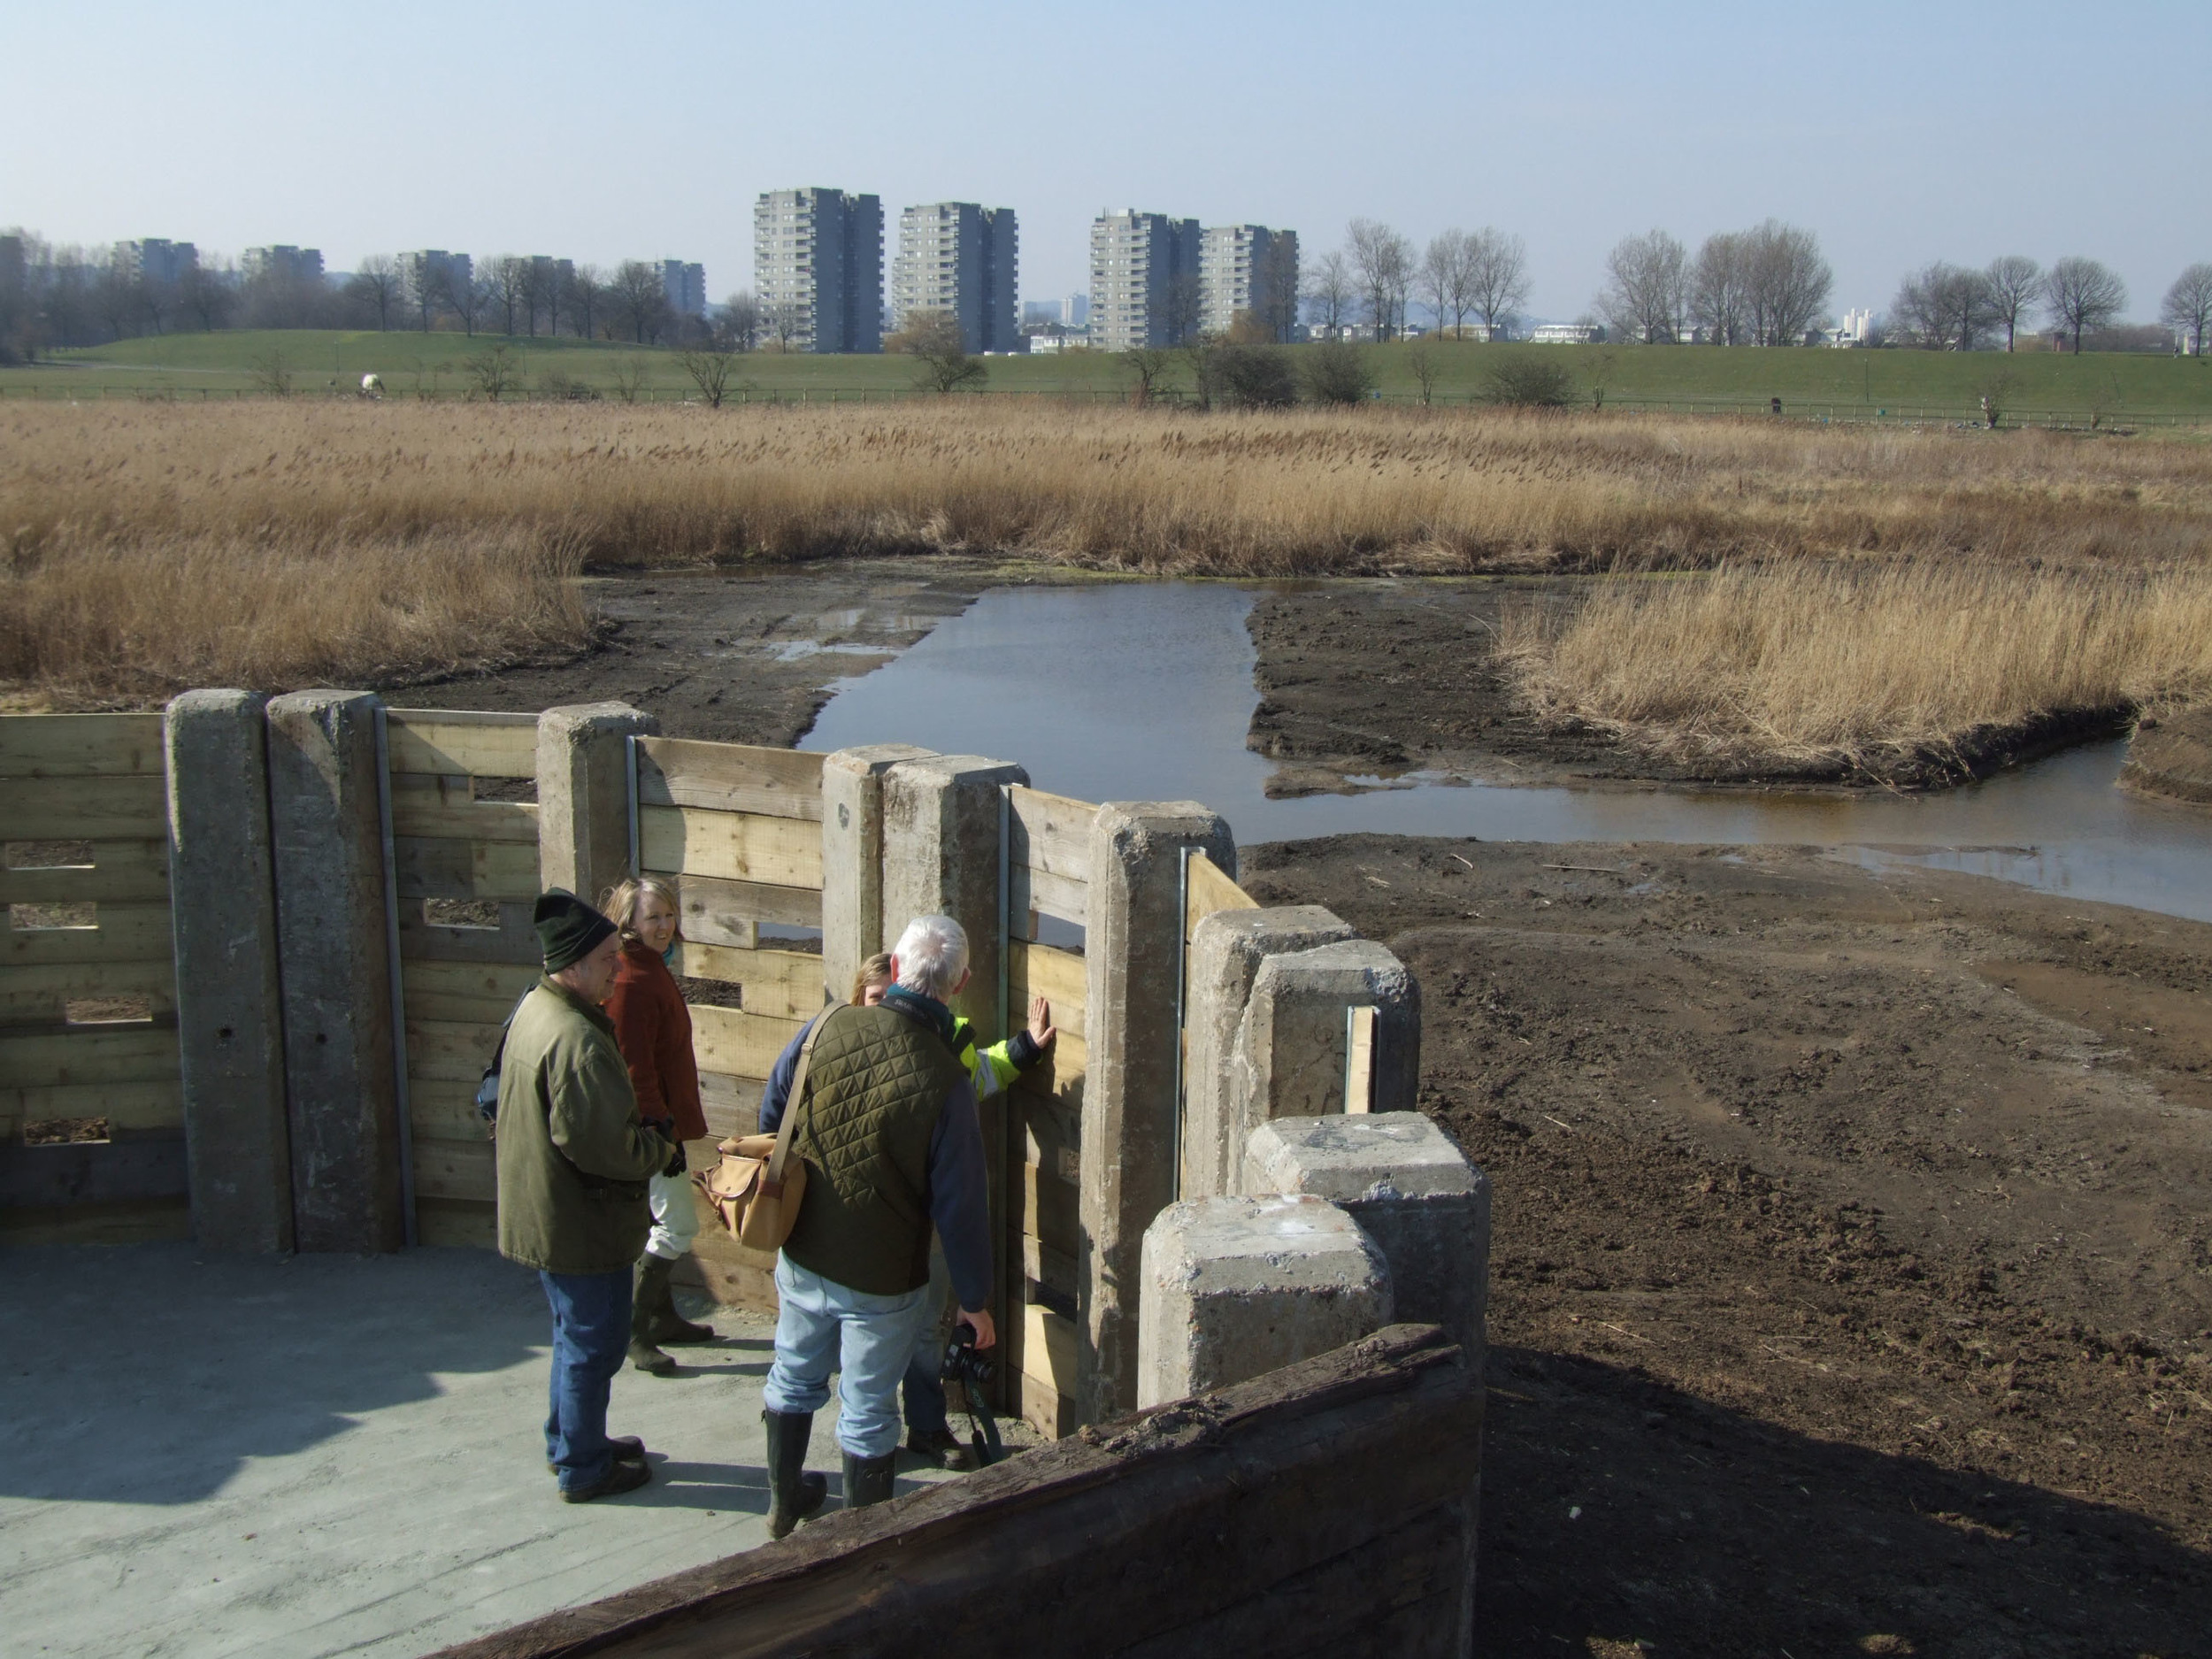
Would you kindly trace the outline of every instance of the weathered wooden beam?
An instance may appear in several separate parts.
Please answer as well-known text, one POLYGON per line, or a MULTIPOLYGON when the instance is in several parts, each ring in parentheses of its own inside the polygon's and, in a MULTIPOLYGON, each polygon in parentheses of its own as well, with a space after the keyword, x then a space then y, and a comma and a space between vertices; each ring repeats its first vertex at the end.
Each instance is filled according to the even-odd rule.
POLYGON ((560 1659, 588 1653, 678 1659, 820 1653, 971 1659, 1217 1652, 1244 1647, 1264 1653, 1465 1653, 1471 1636, 1474 1490, 1479 1466, 1482 1384, 1434 1327, 1393 1326, 1359 1343, 1206 1397, 1128 1417, 883 1505, 830 1514, 788 1539, 446 1650, 445 1659, 560 1659), (1286 1619, 1285 1601, 1311 1614, 1304 1627, 1286 1619))

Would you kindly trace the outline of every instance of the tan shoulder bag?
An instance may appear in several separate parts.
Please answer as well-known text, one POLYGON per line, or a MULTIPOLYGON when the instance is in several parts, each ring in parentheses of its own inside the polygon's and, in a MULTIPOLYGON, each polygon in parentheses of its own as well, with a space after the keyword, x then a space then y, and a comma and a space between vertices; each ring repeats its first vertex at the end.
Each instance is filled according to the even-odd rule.
POLYGON ((719 1142, 720 1162, 715 1170, 695 1173, 695 1182, 733 1234, 747 1248, 765 1252, 779 1250, 794 1228, 805 1187, 806 1164, 791 1155, 791 1137, 805 1094, 811 1053, 830 1017, 846 1005, 840 1002, 823 1011, 812 1023, 802 1044, 777 1134, 734 1137, 719 1142))

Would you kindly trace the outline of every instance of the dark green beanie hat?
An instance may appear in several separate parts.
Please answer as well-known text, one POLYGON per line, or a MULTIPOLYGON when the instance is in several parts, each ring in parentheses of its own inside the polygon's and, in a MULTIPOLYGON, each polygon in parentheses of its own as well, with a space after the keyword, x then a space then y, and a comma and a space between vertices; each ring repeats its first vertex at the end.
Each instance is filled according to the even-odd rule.
POLYGON ((576 963, 617 930, 614 924, 604 915, 568 891, 556 887, 542 894, 535 902, 533 923, 541 946, 545 972, 551 974, 576 963))

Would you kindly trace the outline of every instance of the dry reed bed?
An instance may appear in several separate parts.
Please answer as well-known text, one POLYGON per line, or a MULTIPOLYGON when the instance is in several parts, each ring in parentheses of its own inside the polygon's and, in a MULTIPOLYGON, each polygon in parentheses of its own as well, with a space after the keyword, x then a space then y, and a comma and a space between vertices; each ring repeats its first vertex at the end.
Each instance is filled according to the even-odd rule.
POLYGON ((1744 557, 1962 553, 2039 565, 2194 565, 2212 533, 2212 449, 2192 441, 1858 430, 1753 421, 1369 409, 1231 416, 956 398, 937 405, 830 409, 248 403, 224 407, 18 405, 0 414, 0 679, 70 698, 146 696, 186 684, 390 680, 578 646, 589 625, 566 580, 580 567, 957 549, 1009 552, 1121 570, 1258 576, 1308 572, 1701 567, 1744 557))
POLYGON ((1727 567, 1697 579, 1608 581, 1565 617, 1528 610, 1509 616, 1500 648, 1528 701, 1546 718, 1597 723, 1648 752, 1707 774, 1836 769, 1887 779, 1967 775, 2027 734, 2212 693, 2212 569, 2024 571, 1976 561, 1908 562, 1880 567, 1791 560, 1759 568, 1727 567))
POLYGON ((1747 421, 1384 410, 1212 417, 1010 400, 872 409, 246 403, 215 409, 27 406, 0 415, 0 528, 17 552, 176 534, 319 544, 492 529, 547 535, 602 565, 956 549, 1025 553, 1127 569, 1242 575, 1372 569, 1607 568, 1620 561, 1700 566, 1737 555, 1965 549, 2046 559, 2195 557, 2212 529, 2212 450, 2195 442, 1860 430, 1747 421))

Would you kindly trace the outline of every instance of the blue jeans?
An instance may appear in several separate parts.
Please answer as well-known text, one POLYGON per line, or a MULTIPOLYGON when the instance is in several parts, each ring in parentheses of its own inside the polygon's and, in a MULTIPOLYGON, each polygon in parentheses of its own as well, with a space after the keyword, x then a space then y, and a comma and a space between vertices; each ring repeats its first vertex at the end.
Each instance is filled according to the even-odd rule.
POLYGON ((946 1317, 952 1299, 949 1271, 940 1244, 933 1237, 930 1280, 926 1293, 929 1300, 919 1322, 914 1352, 902 1380, 904 1417, 910 1437, 949 1430, 946 1394, 941 1373, 947 1339, 946 1317))
POLYGON ((837 1439, 843 1450, 858 1458, 876 1458, 895 1452, 899 1438, 897 1385, 913 1354, 917 1330, 929 1303, 926 1287, 895 1295, 869 1294, 831 1281, 780 1255, 775 1276, 780 1302, 774 1358, 762 1396, 767 1409, 784 1414, 812 1414, 827 1402, 832 1369, 840 1372, 837 1439))
POLYGON ((541 1271, 540 1275, 553 1317, 553 1344, 549 1416, 545 1426, 547 1453, 564 1492, 592 1485, 608 1474, 612 1460, 605 1427, 611 1381, 626 1356, 632 1315, 633 1272, 627 1269, 608 1273, 557 1273, 541 1271))

